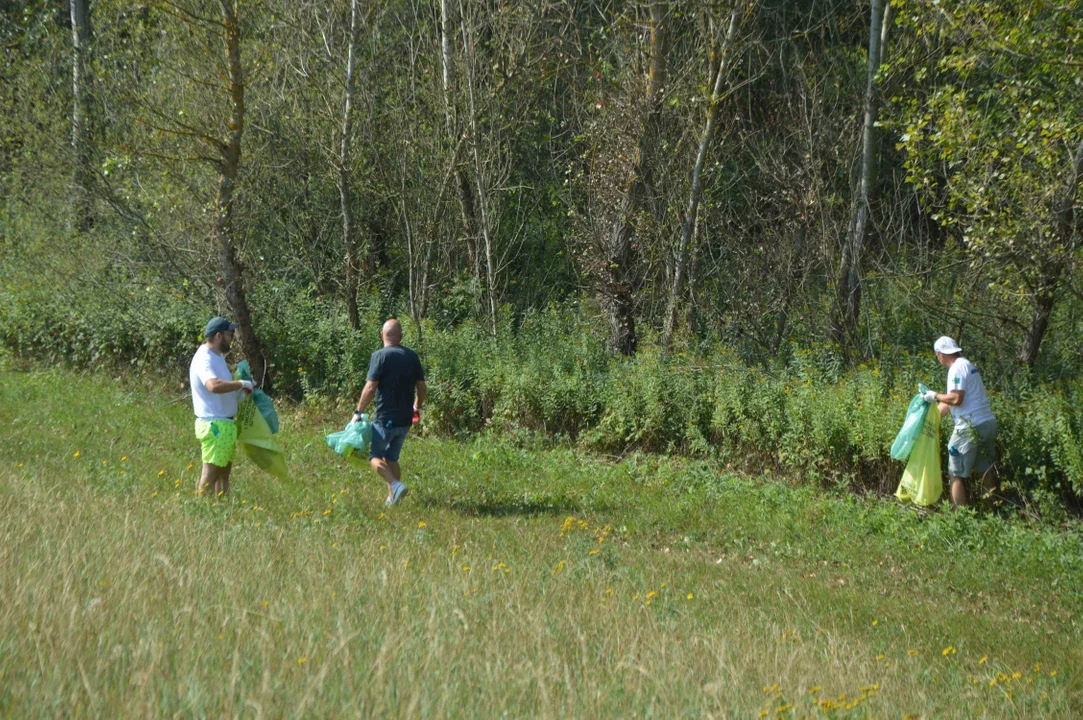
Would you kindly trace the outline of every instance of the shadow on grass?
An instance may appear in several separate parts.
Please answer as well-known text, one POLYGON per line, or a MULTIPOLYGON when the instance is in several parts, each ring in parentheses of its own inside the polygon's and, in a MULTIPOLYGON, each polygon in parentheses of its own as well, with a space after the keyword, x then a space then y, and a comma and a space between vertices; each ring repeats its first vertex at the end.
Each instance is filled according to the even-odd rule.
POLYGON ((549 498, 512 497, 506 496, 484 497, 477 499, 453 499, 449 501, 435 496, 431 496, 421 500, 421 504, 433 508, 442 507, 465 515, 477 517, 540 516, 566 516, 585 512, 582 506, 576 499, 565 497, 549 498))

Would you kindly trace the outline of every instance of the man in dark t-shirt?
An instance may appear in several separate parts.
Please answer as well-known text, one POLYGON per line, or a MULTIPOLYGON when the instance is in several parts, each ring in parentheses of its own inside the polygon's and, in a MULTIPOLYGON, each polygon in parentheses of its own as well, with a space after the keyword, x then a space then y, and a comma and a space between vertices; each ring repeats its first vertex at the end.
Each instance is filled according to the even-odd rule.
POLYGON ((372 355, 365 384, 353 420, 357 420, 375 397, 376 410, 372 420, 372 440, 370 446, 370 465, 388 485, 387 507, 396 504, 408 493, 407 487, 401 482, 401 472, 398 461, 402 446, 413 423, 417 421, 418 414, 426 396, 426 386, 422 364, 414 351, 401 345, 402 327, 398 320, 392 318, 383 325, 381 333, 384 347, 372 355))

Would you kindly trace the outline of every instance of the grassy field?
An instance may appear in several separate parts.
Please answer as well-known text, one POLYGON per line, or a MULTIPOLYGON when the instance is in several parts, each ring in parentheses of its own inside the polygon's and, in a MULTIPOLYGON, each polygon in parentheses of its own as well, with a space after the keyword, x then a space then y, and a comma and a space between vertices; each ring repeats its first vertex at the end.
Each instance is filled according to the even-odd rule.
POLYGON ((231 497, 221 502, 193 495, 199 465, 189 406, 178 386, 67 373, 15 371, 8 363, 0 382, 0 717, 605 717, 1070 718, 1083 716, 1083 553, 1079 528, 1043 529, 1018 520, 955 512, 920 514, 888 501, 806 488, 775 478, 737 478, 705 463, 641 456, 611 462, 563 448, 529 452, 490 436, 468 443, 410 438, 402 460, 411 493, 403 505, 384 512, 382 483, 347 468, 322 441, 348 418, 346 406, 286 409, 282 427, 296 481, 280 484, 240 459, 231 497))

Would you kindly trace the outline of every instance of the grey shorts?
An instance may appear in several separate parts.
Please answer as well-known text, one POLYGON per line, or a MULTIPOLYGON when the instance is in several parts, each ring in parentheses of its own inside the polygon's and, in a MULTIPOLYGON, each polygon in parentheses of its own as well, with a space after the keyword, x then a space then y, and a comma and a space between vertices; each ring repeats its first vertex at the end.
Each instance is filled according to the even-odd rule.
POLYGON ((981 474, 990 469, 995 461, 995 442, 997 431, 997 421, 993 419, 977 425, 970 425, 963 427, 955 426, 948 444, 948 475, 958 478, 967 478, 974 472, 981 474))

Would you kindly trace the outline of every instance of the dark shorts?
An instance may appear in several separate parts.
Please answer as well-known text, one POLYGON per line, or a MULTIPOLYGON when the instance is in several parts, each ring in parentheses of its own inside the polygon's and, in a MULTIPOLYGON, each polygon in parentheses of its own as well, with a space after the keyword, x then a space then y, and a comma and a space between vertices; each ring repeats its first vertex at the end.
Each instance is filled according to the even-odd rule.
POLYGON ((372 437, 370 445, 370 459, 384 459, 390 462, 397 462, 406 437, 410 430, 410 426, 396 427, 389 427, 373 424, 372 429, 372 437))

